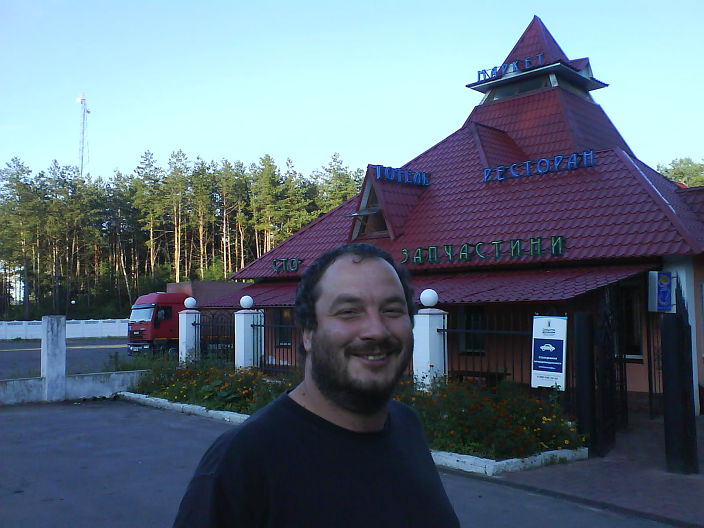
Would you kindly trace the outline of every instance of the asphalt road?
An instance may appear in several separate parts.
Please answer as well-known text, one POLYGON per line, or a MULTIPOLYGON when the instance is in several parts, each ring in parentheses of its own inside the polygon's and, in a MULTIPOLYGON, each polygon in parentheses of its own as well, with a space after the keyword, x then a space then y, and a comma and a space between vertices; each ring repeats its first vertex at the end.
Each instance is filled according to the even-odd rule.
MULTIPOLYGON (((119 359, 127 358, 127 337, 122 338, 91 338, 67 339, 67 374, 98 372, 109 370, 114 370, 114 359, 116 354, 119 359)), ((40 370, 41 344, 40 340, 12 340, 8 341, 0 341, 0 379, 8 379, 40 376, 40 370)))
MULTIPOLYGON (((232 426, 215 420, 145 407, 121 401, 86 401, 69 403, 19 405, 0 408, 0 526, 16 528, 76 528, 167 527, 171 525, 184 490, 202 453, 217 436, 232 426)), ((469 477, 455 473, 442 473, 442 480, 464 528, 665 528, 670 525, 587 506, 576 502, 502 485, 486 479, 469 477)))

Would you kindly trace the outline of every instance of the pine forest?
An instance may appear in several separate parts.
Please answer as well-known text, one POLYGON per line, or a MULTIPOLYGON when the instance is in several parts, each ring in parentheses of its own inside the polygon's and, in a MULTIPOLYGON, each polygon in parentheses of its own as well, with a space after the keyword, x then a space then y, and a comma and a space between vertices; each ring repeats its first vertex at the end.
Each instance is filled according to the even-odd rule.
POLYGON ((35 172, 15 157, 0 170, 0 320, 33 320, 47 314, 66 314, 70 319, 125 317, 138 294, 165 290, 166 283, 193 280, 222 280, 277 245, 312 220, 357 194, 364 173, 361 169, 349 170, 336 153, 326 165, 306 177, 296 170, 291 159, 281 168, 268 154, 249 167, 239 161, 207 162, 199 158, 191 161, 181 150, 173 152, 163 167, 149 151, 145 152, 132 174, 116 173, 109 179, 82 177, 75 166, 60 166, 56 161, 46 170, 35 172))

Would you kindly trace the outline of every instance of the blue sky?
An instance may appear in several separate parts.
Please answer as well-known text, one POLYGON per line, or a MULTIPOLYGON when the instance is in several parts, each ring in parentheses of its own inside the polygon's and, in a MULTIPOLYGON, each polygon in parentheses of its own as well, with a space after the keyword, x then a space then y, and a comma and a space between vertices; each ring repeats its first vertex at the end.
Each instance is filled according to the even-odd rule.
POLYGON ((701 22, 704 17, 704 1, 598 0, 590 2, 505 0, 501 2, 445 1, 207 1, 120 1, 0 0, 0 167, 16 155, 35 172, 47 169, 54 158, 62 165, 78 165, 82 109, 75 99, 85 93, 89 106, 85 168, 94 176, 110 177, 116 169, 129 174, 137 165, 144 150, 151 150, 164 167, 171 152, 181 148, 190 158, 252 162, 269 153, 281 167, 289 157, 304 176, 328 162, 335 151, 351 169, 372 163, 398 167, 458 129, 482 96, 464 87, 477 79, 477 70, 500 65, 534 15, 539 16, 570 59, 589 56, 595 77, 611 86, 592 93, 638 157, 653 167, 683 157, 704 160, 704 118, 701 22))

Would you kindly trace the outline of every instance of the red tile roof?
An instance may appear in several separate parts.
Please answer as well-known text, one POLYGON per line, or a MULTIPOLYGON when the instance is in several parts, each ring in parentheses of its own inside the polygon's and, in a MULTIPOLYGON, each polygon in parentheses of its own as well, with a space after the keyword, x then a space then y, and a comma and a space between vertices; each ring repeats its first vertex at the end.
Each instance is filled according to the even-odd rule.
POLYGON ((297 283, 296 281, 288 281, 286 282, 277 281, 273 282, 264 282, 252 284, 247 286, 233 294, 225 296, 210 304, 209 307, 223 307, 240 309, 240 300, 243 296, 248 295, 252 297, 254 301, 253 308, 289 306, 293 305, 297 283))
MULTIPOLYGON (((684 198, 684 191, 636 159, 631 150, 599 106, 560 87, 550 87, 531 93, 477 106, 461 128, 403 166, 430 173, 431 185, 420 189, 388 182, 378 185, 387 222, 392 228, 394 238, 374 238, 371 242, 389 251, 399 261, 407 250, 410 258, 406 266, 415 273, 424 273, 572 265, 587 266, 620 259, 649 259, 669 255, 692 255, 704 253, 704 216, 698 212, 699 197, 684 198), (484 183, 484 169, 589 150, 593 148, 595 166, 484 183), (552 236, 564 237, 564 253, 552 257, 549 250, 532 257, 525 250, 533 237, 549 241, 552 236), (420 247, 427 261, 429 246, 438 247, 439 262, 413 263, 412 255, 420 247), (523 256, 511 257, 509 243, 513 240, 522 240, 523 256), (462 262, 456 258, 462 244, 469 244, 471 258, 462 262), (444 245, 452 246, 453 261, 444 257, 444 245), (474 249, 480 242, 487 258, 481 258, 474 249)), ((358 199, 353 199, 322 217, 233 276, 237 278, 296 277, 298 273, 275 274, 271 259, 302 258, 302 269, 324 251, 349 241, 353 219, 347 216, 358 208, 358 199)), ((530 54, 528 39, 518 49, 530 54)), ((538 18, 530 26, 544 28, 538 18)), ((561 53, 558 45, 551 53, 561 53)))
POLYGON ((675 191, 680 197, 683 200, 689 205, 690 209, 693 213, 700 221, 704 222, 704 186, 698 187, 688 187, 679 189, 675 191))
POLYGON ((300 273, 286 272, 275 272, 272 263, 272 259, 284 259, 296 258, 300 259, 303 267, 309 264, 323 252, 348 241, 352 219, 349 215, 357 210, 360 197, 356 196, 348 200, 336 208, 315 220, 260 258, 252 262, 234 274, 230 278, 239 279, 269 277, 283 278, 290 277, 297 277, 300 273))
MULTIPOLYGON (((630 153, 630 149, 604 112, 601 107, 576 95, 559 88, 548 88, 542 91, 508 99, 504 99, 475 107, 464 126, 475 123, 494 128, 504 132, 532 159, 590 149, 600 149, 618 147, 630 153)), ((503 161, 524 161, 512 159, 503 161)))
POLYGON ((491 167, 506 163, 510 160, 526 160, 530 158, 514 141, 507 132, 492 127, 470 122, 468 125, 473 132, 480 156, 480 158, 484 166, 491 167))
POLYGON ((437 292, 440 304, 457 303, 528 302, 551 301, 565 301, 593 290, 637 274, 653 267, 642 263, 642 265, 596 267, 584 268, 486 272, 422 276, 414 276, 412 280, 415 290, 415 295, 417 303, 421 291, 429 287, 437 292))
MULTIPOLYGON (((405 222, 410 212, 422 194, 426 187, 411 185, 400 185, 394 182, 389 182, 384 179, 377 180, 375 176, 375 171, 368 169, 366 179, 371 181, 379 200, 383 215, 387 223, 387 227, 390 231, 391 238, 397 238, 403 234, 405 230, 405 222)), ((430 177, 432 181, 432 173, 430 177)))

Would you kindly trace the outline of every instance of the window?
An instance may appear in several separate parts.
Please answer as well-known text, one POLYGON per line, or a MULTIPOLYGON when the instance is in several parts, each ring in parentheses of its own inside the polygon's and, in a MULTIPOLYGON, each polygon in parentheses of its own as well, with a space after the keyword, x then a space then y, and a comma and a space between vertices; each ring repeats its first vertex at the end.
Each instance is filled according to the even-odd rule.
POLYGON ((172 307, 170 306, 162 306, 158 308, 157 315, 157 320, 161 321, 164 320, 170 319, 172 314, 172 307))
POLYGON ((274 311, 275 317, 275 338, 276 346, 292 346, 292 333, 294 324, 293 321, 293 309, 289 308, 283 308, 274 311))
POLYGON ((132 309, 129 319, 130 322, 151 322, 154 311, 154 307, 137 307, 132 309))
POLYGON ((498 87, 491 91, 488 97, 486 98, 487 102, 494 101, 539 90, 539 89, 551 86, 551 84, 548 76, 534 77, 512 83, 498 87))
POLYGON ((467 330, 471 332, 459 332, 459 353, 463 355, 484 355, 486 346, 484 333, 472 333, 473 330, 486 330, 486 323, 484 311, 483 307, 473 306, 461 306, 458 315, 459 316, 458 327, 459 330, 467 330))

